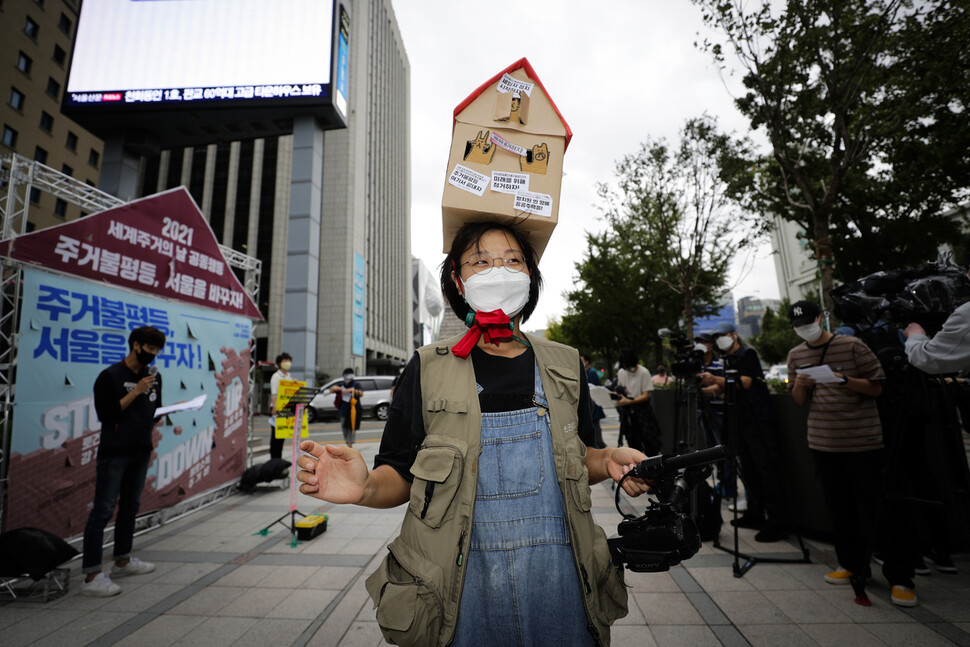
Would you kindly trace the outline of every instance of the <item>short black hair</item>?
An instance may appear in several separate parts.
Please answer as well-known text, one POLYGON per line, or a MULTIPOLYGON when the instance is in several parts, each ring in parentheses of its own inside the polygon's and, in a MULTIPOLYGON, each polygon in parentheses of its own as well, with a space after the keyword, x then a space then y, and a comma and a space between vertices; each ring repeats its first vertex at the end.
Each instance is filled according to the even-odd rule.
POLYGON ((592 364, 592 360, 590 356, 588 354, 584 353, 580 355, 582 359, 591 364, 592 364))
POLYGON ((152 326, 142 326, 132 330, 128 339, 129 351, 133 350, 133 345, 136 341, 141 345, 151 345, 160 348, 164 346, 166 339, 165 334, 160 330, 152 326))
POLYGON ((353 368, 349 367, 343 370, 342 375, 345 376, 349 374, 354 374, 355 372, 353 368))
POLYGON ((441 288, 453 311, 460 320, 464 321, 470 309, 451 277, 452 272, 458 275, 462 254, 469 249, 478 246, 483 236, 489 231, 498 230, 504 232, 513 238, 522 250, 530 275, 530 284, 529 299, 520 314, 520 321, 525 323, 535 309, 542 284, 541 274, 538 268, 538 257, 534 247, 521 231, 512 226, 493 221, 465 224, 455 235, 449 252, 441 266, 440 277, 441 288))
POLYGON ((628 368, 637 366, 639 363, 638 355, 631 349, 625 348, 620 350, 619 355, 619 361, 621 368, 627 369, 628 368))
POLYGON ((292 360, 292 356, 285 352, 284 352, 276 356, 275 364, 279 367, 282 361, 287 360, 292 360))

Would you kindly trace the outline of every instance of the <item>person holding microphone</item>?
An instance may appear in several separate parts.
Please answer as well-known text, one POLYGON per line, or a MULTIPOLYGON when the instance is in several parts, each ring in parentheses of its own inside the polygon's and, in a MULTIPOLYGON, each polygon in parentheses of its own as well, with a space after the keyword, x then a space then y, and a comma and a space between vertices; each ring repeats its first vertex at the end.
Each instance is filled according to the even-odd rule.
POLYGON ((82 569, 85 576, 81 589, 82 594, 98 597, 107 597, 119 594, 122 590, 111 578, 149 573, 155 570, 155 565, 131 556, 136 518, 153 448, 152 433, 156 420, 155 411, 162 403, 162 378, 153 363, 166 341, 164 333, 155 327, 145 326, 132 330, 128 340, 130 352, 123 360, 104 369, 94 383, 94 404, 101 426, 93 504, 84 532, 82 569), (113 564, 109 575, 102 570, 103 531, 113 515, 116 503, 118 507, 114 536, 113 564))

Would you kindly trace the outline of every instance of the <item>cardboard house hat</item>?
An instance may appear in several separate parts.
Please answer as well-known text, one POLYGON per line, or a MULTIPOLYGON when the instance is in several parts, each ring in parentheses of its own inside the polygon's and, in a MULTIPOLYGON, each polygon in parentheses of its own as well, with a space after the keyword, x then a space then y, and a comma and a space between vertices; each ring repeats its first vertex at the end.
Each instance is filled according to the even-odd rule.
POLYGON ((443 252, 448 253, 456 233, 464 225, 471 222, 496 221, 514 226, 524 233, 541 256, 558 221, 564 154, 573 134, 526 58, 522 58, 488 80, 457 106, 454 112, 453 135, 442 202, 443 252))

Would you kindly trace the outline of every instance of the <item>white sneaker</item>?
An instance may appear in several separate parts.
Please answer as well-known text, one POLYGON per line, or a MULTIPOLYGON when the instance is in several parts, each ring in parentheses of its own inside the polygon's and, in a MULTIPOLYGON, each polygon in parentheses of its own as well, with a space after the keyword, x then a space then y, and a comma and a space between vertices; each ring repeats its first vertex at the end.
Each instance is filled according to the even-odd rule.
POLYGON ((100 572, 94 579, 89 582, 83 582, 81 588, 81 594, 96 597, 109 597, 121 594, 122 588, 113 582, 107 574, 100 572))
POLYGON ((136 557, 132 557, 124 567, 120 567, 115 564, 112 565, 110 572, 112 577, 122 577, 132 575, 137 575, 149 573, 155 571, 155 565, 141 560, 136 557))
MULTIPOLYGON (((747 502, 743 499, 739 499, 737 505, 737 512, 743 512, 747 511, 747 502)), ((735 504, 731 502, 728 506, 728 510, 731 512, 735 512, 735 504)))

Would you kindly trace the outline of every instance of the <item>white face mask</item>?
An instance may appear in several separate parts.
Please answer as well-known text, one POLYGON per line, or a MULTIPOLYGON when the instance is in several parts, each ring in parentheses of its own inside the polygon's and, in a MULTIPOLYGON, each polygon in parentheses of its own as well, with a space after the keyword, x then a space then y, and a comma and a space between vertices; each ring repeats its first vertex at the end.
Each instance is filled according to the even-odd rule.
POLYGON ((490 268, 482 272, 475 274, 464 280, 464 298, 471 308, 476 311, 486 312, 501 310, 510 317, 519 314, 528 302, 531 280, 528 274, 501 266, 490 268))
POLYGON ((734 339, 729 335, 724 335, 716 338, 716 344, 719 349, 724 352, 729 351, 734 344, 734 339))
POLYGON ((822 336, 822 330, 820 324, 817 322, 812 322, 814 323, 793 327, 796 334, 807 342, 813 342, 822 336))
POLYGON ((694 348, 695 351, 697 351, 705 353, 707 352, 707 346, 701 343, 695 343, 694 348))

